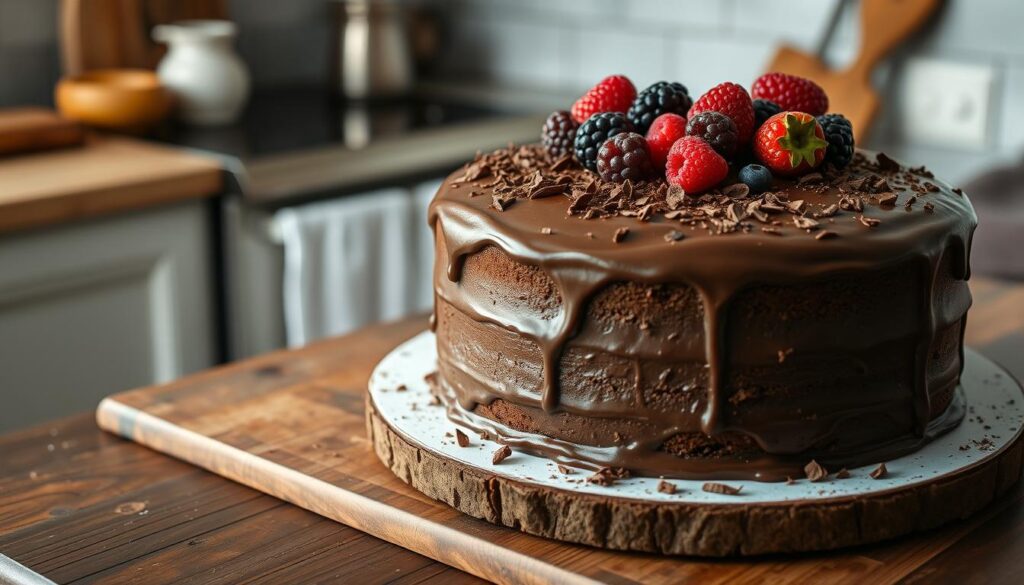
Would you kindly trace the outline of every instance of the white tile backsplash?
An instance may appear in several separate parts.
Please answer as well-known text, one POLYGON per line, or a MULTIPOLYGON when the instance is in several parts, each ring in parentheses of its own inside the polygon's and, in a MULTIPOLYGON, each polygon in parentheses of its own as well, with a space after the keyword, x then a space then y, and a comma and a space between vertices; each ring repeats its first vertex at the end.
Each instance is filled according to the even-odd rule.
POLYGON ((575 79, 577 87, 590 87, 605 76, 619 73, 627 75, 640 90, 651 84, 671 77, 673 72, 666 60, 669 43, 665 36, 648 34, 642 31, 614 28, 585 28, 577 36, 577 54, 581 56, 579 65, 575 70, 575 79))
POLYGON ((787 43, 808 51, 814 51, 823 40, 834 11, 838 9, 840 0, 773 0, 769 2, 762 0, 736 0, 736 7, 734 21, 738 35, 748 35, 760 39, 787 43))
POLYGON ((756 77, 762 73, 775 48, 774 43, 750 38, 740 40, 717 37, 688 37, 674 40, 669 59, 674 67, 673 79, 677 80, 686 85, 695 99, 712 87, 722 82, 731 81, 749 88, 756 77))
POLYGON ((999 131, 998 135, 1000 148, 1005 151, 1018 152, 1024 151, 1024 65, 1008 67, 1005 72, 1002 89, 1003 116, 995 120, 999 131))
POLYGON ((681 35, 694 31, 710 34, 720 33, 729 29, 732 25, 731 16, 735 0, 722 0, 711 2, 704 0, 623 0, 621 4, 624 10, 624 19, 628 27, 640 33, 652 30, 663 30, 668 29, 681 35))

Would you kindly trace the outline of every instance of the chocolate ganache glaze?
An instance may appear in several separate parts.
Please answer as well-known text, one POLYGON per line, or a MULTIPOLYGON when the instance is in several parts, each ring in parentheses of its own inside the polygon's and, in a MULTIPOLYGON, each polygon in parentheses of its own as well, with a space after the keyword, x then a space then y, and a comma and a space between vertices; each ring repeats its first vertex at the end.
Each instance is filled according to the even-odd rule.
POLYGON ((777 179, 770 192, 754 195, 740 182, 694 198, 660 181, 617 184, 604 182, 566 158, 551 162, 537 146, 522 146, 482 155, 446 179, 431 205, 430 220, 436 234, 435 311, 439 369, 435 387, 455 421, 517 448, 588 468, 621 467, 638 474, 692 479, 743 478, 774 481, 797 475, 811 458, 830 466, 865 465, 901 456, 959 423, 965 410, 957 386, 963 363, 963 330, 971 298, 967 287, 969 247, 977 219, 966 196, 935 179, 925 168, 907 169, 883 154, 858 153, 846 170, 828 169, 793 180, 777 179))

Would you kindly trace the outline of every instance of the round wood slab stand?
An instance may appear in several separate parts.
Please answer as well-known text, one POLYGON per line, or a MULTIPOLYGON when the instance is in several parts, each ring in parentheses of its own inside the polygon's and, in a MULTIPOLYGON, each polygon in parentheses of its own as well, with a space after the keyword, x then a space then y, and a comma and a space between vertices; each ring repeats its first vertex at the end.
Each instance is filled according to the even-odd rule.
MULTIPOLYGON (((607 549, 715 557, 827 550, 876 542, 936 527, 975 514, 1019 481, 1024 463, 1024 435, 1020 431, 1020 386, 1011 380, 1014 400, 987 408, 1012 410, 1007 434, 998 449, 932 478, 851 495, 788 498, 783 501, 742 501, 743 495, 710 501, 674 501, 661 494, 639 497, 619 497, 611 487, 608 496, 590 489, 563 489, 529 477, 512 477, 507 462, 491 466, 489 449, 478 452, 488 460, 479 464, 464 461, 469 448, 445 454, 442 443, 454 444, 447 421, 441 429, 436 423, 444 418, 442 407, 414 406, 397 416, 395 405, 411 404, 421 390, 414 387, 414 378, 422 380, 423 373, 414 365, 429 339, 414 339, 392 352, 406 356, 385 358, 371 380, 371 391, 365 403, 368 434, 379 459, 396 475, 417 490, 474 517, 540 536, 607 549), (438 437, 437 441, 411 439, 416 415, 428 416, 434 419, 428 437, 438 437), (374 390, 380 400, 390 401, 387 417, 374 401, 374 390), (385 385, 402 390, 396 393, 380 394, 385 385)), ((969 352, 969 369, 1002 370, 973 352, 969 352)), ((815 489, 811 494, 827 492, 828 483, 806 485, 815 489)), ((771 489, 753 482, 744 488, 759 490, 771 489)), ((833 486, 846 486, 854 479, 835 482, 833 486)), ((691 489, 689 500, 702 496, 691 489)), ((864 481, 863 468, 856 474, 864 481)))
POLYGON ((368 395, 367 402, 367 427, 377 455, 396 475, 417 490, 474 517, 535 535, 608 549, 703 556, 725 556, 825 550, 876 542, 931 528, 974 514, 1005 492, 1020 478, 1024 441, 1020 439, 974 467, 931 482, 879 494, 820 501, 721 505, 633 501, 540 487, 498 476, 420 448, 402 438, 378 415, 368 395))

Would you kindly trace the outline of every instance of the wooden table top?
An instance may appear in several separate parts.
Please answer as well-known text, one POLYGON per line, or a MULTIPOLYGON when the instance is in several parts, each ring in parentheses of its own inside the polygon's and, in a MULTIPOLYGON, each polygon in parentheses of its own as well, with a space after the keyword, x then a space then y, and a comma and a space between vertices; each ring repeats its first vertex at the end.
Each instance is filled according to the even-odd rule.
MULTIPOLYGON (((246 582, 452 583, 476 583, 479 579, 215 475, 98 430, 90 412, 0 437, 0 577, 7 557, 57 582, 224 583, 246 582)), ((853 583, 866 566, 885 568, 886 582, 1018 583, 1024 546, 1024 489, 1017 488, 982 514, 982 518, 905 540, 922 544, 914 563, 893 563, 885 544, 834 554, 810 555, 835 574, 838 564, 844 564, 853 583)), ((977 279, 971 283, 976 300, 968 322, 967 342, 1024 380, 1024 285, 977 279)), ((337 368, 356 368, 365 381, 377 359, 399 342, 425 327, 421 318, 375 327, 297 350, 310 356, 338 357, 353 347, 361 347, 360 354, 378 357, 338 364, 337 368)), ((735 577, 738 566, 758 561, 711 561, 695 559, 694 579, 708 584, 735 577)), ((217 370, 197 375, 208 385, 217 378, 217 370)), ((368 448, 366 465, 380 465, 368 448)))
POLYGON ((138 209, 158 204, 216 195, 223 189, 223 174, 219 164, 214 160, 177 149, 125 137, 91 135, 83 146, 4 157, 0 157, 0 233, 52 225, 122 211, 138 209))

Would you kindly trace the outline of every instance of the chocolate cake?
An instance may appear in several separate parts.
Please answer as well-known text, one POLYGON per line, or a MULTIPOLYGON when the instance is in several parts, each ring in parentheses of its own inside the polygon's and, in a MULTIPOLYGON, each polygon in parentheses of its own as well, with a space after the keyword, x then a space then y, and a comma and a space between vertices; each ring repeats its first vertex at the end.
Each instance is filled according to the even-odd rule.
POLYGON ((794 179, 774 177, 768 191, 756 195, 732 174, 714 189, 695 196, 661 179, 608 183, 567 156, 555 159, 539 146, 520 146, 484 154, 447 178, 431 205, 430 218, 436 234, 435 315, 438 361, 436 388, 453 421, 517 449, 547 456, 558 462, 669 478, 778 480, 800 476, 811 459, 831 468, 876 464, 918 449, 929 439, 957 425, 965 412, 957 382, 963 365, 963 334, 968 307, 969 245, 977 219, 965 194, 936 180, 925 168, 908 168, 883 155, 858 151, 846 168, 823 165, 794 179))

